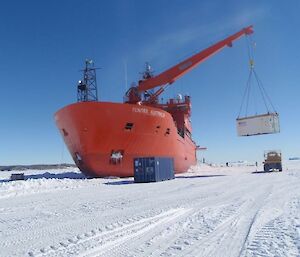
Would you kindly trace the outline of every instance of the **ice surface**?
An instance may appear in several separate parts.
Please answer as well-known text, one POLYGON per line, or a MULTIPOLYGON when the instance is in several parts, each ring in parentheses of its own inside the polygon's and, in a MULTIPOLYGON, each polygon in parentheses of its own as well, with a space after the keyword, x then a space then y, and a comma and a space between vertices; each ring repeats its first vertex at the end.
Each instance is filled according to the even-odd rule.
POLYGON ((214 165, 210 166, 202 164, 191 168, 187 173, 177 175, 175 180, 157 183, 133 184, 133 178, 86 179, 77 169, 72 168, 60 170, 43 171, 31 170, 25 171, 25 181, 7 181, 12 172, 0 172, 0 256, 211 256, 300 256, 300 161, 289 161, 284 163, 284 171, 271 173, 258 172, 263 167, 248 166, 241 164, 228 167, 214 165))

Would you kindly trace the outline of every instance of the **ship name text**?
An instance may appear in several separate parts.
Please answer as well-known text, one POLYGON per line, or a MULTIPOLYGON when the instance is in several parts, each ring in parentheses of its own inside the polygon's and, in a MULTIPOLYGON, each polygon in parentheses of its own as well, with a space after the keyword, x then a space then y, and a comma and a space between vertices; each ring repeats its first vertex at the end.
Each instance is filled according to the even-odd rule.
POLYGON ((164 113, 160 111, 154 110, 150 110, 146 108, 133 107, 132 110, 135 113, 139 113, 153 116, 158 117, 165 118, 165 113, 164 113))

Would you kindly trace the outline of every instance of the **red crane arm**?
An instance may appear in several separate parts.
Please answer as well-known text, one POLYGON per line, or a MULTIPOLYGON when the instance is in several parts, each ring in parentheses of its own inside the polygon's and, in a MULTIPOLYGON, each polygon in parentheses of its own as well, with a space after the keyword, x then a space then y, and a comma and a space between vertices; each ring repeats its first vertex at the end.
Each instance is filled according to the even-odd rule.
POLYGON ((204 61, 208 58, 222 49, 227 46, 232 46, 232 42, 238 39, 244 35, 248 35, 253 33, 253 26, 249 26, 217 43, 194 55, 165 71, 156 76, 140 81, 138 87, 138 91, 141 92, 160 86, 168 84, 172 84, 172 83, 204 61))

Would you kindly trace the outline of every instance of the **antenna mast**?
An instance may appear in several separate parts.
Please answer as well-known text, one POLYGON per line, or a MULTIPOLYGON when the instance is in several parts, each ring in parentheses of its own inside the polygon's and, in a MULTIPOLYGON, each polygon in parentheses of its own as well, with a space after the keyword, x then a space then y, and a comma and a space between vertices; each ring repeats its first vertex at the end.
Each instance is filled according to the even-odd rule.
POLYGON ((83 71, 83 80, 79 80, 77 88, 77 101, 79 102, 94 101, 98 101, 97 85, 96 76, 96 69, 92 60, 86 59, 85 62, 85 69, 81 71, 83 71))

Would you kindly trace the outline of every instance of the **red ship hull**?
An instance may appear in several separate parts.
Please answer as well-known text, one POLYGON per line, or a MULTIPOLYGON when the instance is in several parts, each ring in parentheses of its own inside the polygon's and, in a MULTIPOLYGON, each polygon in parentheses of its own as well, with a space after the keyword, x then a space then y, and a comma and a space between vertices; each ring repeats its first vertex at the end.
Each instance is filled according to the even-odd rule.
POLYGON ((174 159, 174 165, 175 173, 185 172, 192 165, 196 164, 196 146, 193 140, 188 136, 183 137, 179 135, 171 114, 161 109, 152 107, 132 104, 101 102, 81 102, 64 107, 55 114, 56 123, 71 154, 75 162, 81 171, 86 175, 96 177, 115 176, 124 177, 133 176, 133 159, 137 157, 149 157, 153 156, 164 157, 170 157, 174 159))

